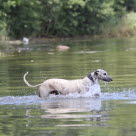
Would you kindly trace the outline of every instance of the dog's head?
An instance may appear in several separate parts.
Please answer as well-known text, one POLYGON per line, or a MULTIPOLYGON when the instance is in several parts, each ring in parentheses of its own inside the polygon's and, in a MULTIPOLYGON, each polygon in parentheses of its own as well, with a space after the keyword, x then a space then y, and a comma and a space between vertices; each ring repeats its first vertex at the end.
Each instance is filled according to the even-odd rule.
POLYGON ((97 69, 94 73, 96 79, 104 81, 109 82, 113 81, 111 77, 109 76, 108 76, 107 72, 101 69, 97 69))

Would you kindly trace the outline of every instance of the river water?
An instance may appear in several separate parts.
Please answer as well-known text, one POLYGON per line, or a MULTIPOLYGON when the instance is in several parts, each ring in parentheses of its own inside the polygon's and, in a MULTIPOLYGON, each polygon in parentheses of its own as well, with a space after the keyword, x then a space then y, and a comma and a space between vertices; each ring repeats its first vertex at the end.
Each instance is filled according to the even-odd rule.
POLYGON ((28 45, 12 46, 0 43, 0 117, 0 136, 38 136, 36 135, 45 136, 50 136, 136 136, 136 62, 136 38, 124 38, 122 39, 81 40, 71 40, 63 42, 44 44, 32 44, 28 45), (27 79, 31 84, 38 84, 49 78, 55 78, 76 79, 84 77, 98 68, 106 70, 113 80, 113 81, 108 84, 100 82, 102 93, 100 97, 94 98, 88 93, 82 95, 76 94, 69 94, 65 96, 51 94, 47 100, 43 100, 36 95, 37 88, 28 88, 23 81, 23 76, 28 70, 29 72, 27 79), (59 44, 65 44, 71 47, 70 51, 62 52, 55 51, 55 46, 59 44))

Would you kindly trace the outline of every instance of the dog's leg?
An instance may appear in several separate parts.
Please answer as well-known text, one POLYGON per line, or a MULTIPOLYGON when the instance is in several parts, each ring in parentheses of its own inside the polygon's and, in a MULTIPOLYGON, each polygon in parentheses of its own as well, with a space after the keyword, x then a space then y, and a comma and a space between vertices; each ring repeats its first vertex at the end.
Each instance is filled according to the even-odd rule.
POLYGON ((46 87, 46 88, 42 86, 40 86, 38 92, 38 96, 45 99, 49 96, 50 92, 50 88, 46 87))

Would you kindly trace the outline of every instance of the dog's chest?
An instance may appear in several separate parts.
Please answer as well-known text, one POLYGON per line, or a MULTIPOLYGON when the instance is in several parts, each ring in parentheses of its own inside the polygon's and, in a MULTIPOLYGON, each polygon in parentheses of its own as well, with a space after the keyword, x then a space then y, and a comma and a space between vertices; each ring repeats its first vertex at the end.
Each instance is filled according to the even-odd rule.
POLYGON ((84 83, 84 85, 86 92, 88 92, 92 94, 92 96, 99 95, 97 96, 101 95, 101 91, 100 84, 99 83, 95 83, 93 84, 92 82, 88 83, 90 82, 86 83, 88 82, 84 83))

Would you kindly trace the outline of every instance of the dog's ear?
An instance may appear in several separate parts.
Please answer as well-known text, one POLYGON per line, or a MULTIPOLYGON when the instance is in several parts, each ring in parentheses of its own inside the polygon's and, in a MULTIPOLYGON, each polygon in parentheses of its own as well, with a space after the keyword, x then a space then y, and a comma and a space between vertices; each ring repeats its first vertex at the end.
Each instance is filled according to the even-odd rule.
POLYGON ((97 70, 93 73, 97 76, 99 74, 99 70, 97 70))

